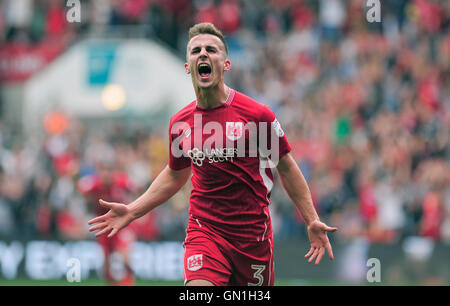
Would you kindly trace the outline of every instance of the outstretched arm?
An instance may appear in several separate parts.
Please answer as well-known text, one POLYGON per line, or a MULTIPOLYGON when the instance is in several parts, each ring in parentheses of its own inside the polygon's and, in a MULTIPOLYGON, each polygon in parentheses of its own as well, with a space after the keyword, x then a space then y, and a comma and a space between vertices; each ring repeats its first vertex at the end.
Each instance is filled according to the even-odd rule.
POLYGON ((93 226, 89 228, 89 231, 101 230, 95 234, 97 237, 104 234, 109 233, 108 237, 111 237, 134 220, 146 214, 156 207, 162 204, 172 197, 187 181, 191 172, 191 167, 176 171, 166 167, 157 177, 145 192, 133 202, 127 205, 120 203, 107 202, 101 199, 99 201, 102 206, 111 209, 105 214, 89 221, 88 224, 93 226))
POLYGON ((308 262, 312 262, 316 258, 315 264, 318 265, 327 249, 330 259, 334 259, 332 249, 327 236, 327 232, 333 232, 338 229, 334 227, 329 227, 325 224, 321 222, 313 204, 310 191, 306 181, 304 177, 292 156, 289 152, 278 162, 277 168, 281 181, 282 185, 301 214, 307 226, 308 234, 311 244, 311 248, 304 258, 310 257, 308 262))

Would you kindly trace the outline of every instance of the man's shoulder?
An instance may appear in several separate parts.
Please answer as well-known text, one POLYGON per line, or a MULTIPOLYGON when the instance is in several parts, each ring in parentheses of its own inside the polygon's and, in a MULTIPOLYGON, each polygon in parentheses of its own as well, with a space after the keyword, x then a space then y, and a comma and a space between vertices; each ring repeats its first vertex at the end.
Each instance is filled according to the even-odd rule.
POLYGON ((178 111, 171 117, 170 122, 173 123, 179 121, 183 121, 190 117, 195 109, 196 107, 196 101, 194 100, 184 107, 178 111))
POLYGON ((254 117, 264 121, 265 118, 270 117, 273 112, 272 111, 267 105, 260 102, 240 92, 236 91, 235 98, 238 103, 236 103, 237 106, 245 109, 246 113, 250 115, 253 115, 254 117))

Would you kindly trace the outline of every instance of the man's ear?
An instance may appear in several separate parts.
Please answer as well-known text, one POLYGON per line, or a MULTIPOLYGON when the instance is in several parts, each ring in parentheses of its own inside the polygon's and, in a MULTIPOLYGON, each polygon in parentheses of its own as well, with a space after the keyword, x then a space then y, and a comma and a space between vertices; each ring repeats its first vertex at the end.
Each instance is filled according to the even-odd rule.
POLYGON ((190 70, 188 65, 189 64, 185 63, 185 70, 187 74, 190 74, 190 70))
POLYGON ((227 59, 224 64, 224 71, 226 71, 230 70, 231 66, 231 63, 229 59, 227 59))

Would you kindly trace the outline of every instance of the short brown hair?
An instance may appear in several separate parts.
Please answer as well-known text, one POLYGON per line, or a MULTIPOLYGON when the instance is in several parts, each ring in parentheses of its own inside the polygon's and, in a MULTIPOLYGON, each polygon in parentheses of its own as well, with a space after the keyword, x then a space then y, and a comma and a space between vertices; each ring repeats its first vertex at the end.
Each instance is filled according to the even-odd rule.
POLYGON ((189 29, 189 41, 194 37, 201 34, 210 34, 215 36, 219 38, 222 42, 225 48, 226 55, 228 55, 228 49, 227 45, 225 41, 225 38, 222 32, 213 25, 212 23, 204 22, 205 23, 200 23, 196 24, 189 29))

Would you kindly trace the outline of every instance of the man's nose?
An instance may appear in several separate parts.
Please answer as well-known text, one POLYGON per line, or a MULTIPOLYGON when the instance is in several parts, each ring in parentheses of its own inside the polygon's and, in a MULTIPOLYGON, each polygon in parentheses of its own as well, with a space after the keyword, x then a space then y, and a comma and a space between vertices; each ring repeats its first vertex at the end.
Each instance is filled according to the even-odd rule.
POLYGON ((200 57, 206 57, 207 55, 207 53, 206 48, 202 48, 200 52, 200 57))

